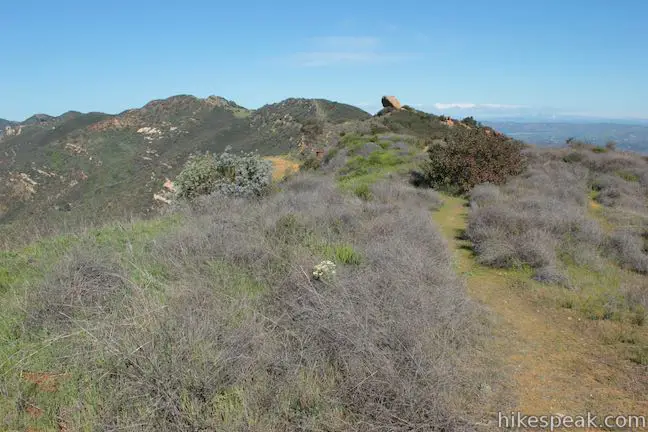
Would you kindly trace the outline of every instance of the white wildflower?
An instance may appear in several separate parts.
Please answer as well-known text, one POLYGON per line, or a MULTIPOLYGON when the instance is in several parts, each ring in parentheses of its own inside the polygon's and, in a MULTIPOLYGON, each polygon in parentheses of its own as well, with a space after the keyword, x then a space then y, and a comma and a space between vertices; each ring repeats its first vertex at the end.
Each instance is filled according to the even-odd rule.
POLYGON ((317 280, 330 280, 336 273, 335 269, 336 265, 331 261, 323 261, 315 266, 313 272, 313 277, 317 280))

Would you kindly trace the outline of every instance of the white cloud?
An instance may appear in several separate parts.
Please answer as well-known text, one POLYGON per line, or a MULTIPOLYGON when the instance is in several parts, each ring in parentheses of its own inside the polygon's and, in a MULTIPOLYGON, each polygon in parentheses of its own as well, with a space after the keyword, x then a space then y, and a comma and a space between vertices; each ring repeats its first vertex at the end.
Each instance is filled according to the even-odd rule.
POLYGON ((435 103, 434 106, 437 109, 443 110, 444 109, 466 109, 475 108, 477 104, 467 103, 435 103))
POLYGON ((525 106, 523 105, 500 104, 499 104, 478 104, 477 106, 481 108, 503 109, 514 109, 525 108, 525 106))
POLYGON ((371 49, 376 48, 380 43, 380 39, 376 37, 366 36, 354 37, 356 36, 327 36, 325 37, 317 37, 310 39, 314 46, 327 50, 351 50, 349 51, 371 49))
POLYGON ((435 108, 440 110, 449 109, 515 109, 524 108, 523 105, 494 104, 492 103, 481 104, 469 103, 435 103, 434 106, 435 108))
POLYGON ((312 50, 295 53, 291 57, 293 62, 300 66, 307 67, 319 67, 344 64, 370 64, 398 62, 412 58, 415 55, 406 53, 390 52, 381 49, 381 39, 376 37, 366 36, 327 36, 308 39, 312 50))
POLYGON ((313 51, 307 52, 297 53, 294 58, 300 66, 309 67, 314 67, 327 66, 339 64, 365 64, 388 63, 401 61, 411 57, 405 54, 380 53, 376 52, 364 52, 360 51, 356 52, 334 51, 313 51))

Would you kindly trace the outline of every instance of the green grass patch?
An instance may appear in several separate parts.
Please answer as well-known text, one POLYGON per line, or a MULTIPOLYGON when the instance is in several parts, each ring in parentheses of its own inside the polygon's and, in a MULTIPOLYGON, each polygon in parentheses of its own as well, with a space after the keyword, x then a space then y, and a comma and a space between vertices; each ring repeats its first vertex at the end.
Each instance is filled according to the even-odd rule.
POLYGON ((321 238, 317 238, 311 235, 305 239, 305 246, 314 253, 322 256, 322 258, 336 262, 337 264, 352 265, 358 265, 362 263, 362 256, 351 244, 331 242, 321 238))
POLYGON ((372 198, 372 194, 368 184, 360 184, 355 187, 353 191, 355 195, 365 201, 370 201, 372 198))
POLYGON ((639 182, 639 177, 637 174, 630 172, 622 170, 616 172, 616 174, 623 179, 629 182, 639 182))
POLYGON ((390 173, 404 173, 416 166, 410 159, 397 155, 395 151, 389 150, 377 150, 367 157, 357 156, 350 159, 347 163, 340 171, 338 176, 338 180, 342 189, 355 193, 363 194, 363 188, 368 187, 380 180, 390 173))
POLYGON ((378 140, 377 135, 365 135, 354 133, 348 133, 339 141, 338 146, 340 148, 346 148, 349 152, 349 154, 352 154, 361 148, 365 144, 369 142, 377 142, 378 140))
POLYGON ((224 288, 226 294, 237 298, 243 296, 252 297, 256 297, 266 291, 265 286, 254 278, 247 270, 223 260, 218 260, 208 263, 209 272, 213 283, 224 288))
POLYGON ((42 276, 42 271, 45 270, 52 264, 74 244, 79 241, 79 237, 70 235, 61 235, 41 240, 21 249, 17 251, 6 251, 0 252, 0 296, 26 283, 34 280, 42 276))
POLYGON ((162 234, 169 231, 178 226, 181 222, 181 217, 176 215, 167 217, 163 217, 150 220, 145 220, 128 223, 119 223, 107 225, 104 227, 91 231, 89 235, 100 245, 112 248, 119 252, 127 252, 131 255, 143 252, 149 241, 162 234))
POLYGON ((340 263, 348 265, 359 265, 362 261, 361 255, 350 245, 346 244, 339 245, 332 246, 332 254, 335 260, 340 263))
POLYGON ((643 366, 648 366, 648 346, 637 346, 629 349, 629 354, 628 358, 633 362, 643 366))
POLYGON ((367 157, 357 156, 350 159, 341 171, 343 178, 356 177, 368 174, 374 170, 395 167, 405 162, 405 160, 392 151, 384 150, 376 150, 367 157))

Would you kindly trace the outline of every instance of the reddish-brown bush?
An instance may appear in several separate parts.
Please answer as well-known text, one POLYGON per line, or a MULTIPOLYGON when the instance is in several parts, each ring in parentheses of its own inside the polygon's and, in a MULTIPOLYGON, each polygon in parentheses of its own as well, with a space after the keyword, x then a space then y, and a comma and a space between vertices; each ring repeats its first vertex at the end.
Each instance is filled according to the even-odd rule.
POLYGON ((428 150, 429 160, 425 167, 427 180, 432 187, 454 193, 465 193, 471 190, 477 184, 488 182, 494 184, 503 184, 509 177, 522 173, 524 166, 524 159, 521 152, 524 147, 521 143, 503 136, 485 134, 479 129, 455 128, 448 136, 444 142, 436 142, 430 145, 428 150))

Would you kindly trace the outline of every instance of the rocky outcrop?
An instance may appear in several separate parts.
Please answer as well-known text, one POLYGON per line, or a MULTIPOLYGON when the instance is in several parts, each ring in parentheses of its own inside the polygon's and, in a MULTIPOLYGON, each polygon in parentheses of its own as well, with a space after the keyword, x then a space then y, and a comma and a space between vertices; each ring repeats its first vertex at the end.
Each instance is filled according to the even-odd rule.
POLYGON ((64 148, 70 152, 70 153, 78 155, 85 154, 87 153, 86 149, 80 145, 79 144, 71 143, 65 143, 64 148))
POLYGON ((22 132, 22 128, 21 124, 16 126, 6 126, 4 129, 4 133, 2 136, 6 137, 19 136, 22 132))
POLYGON ((154 194, 153 197, 154 200, 162 202, 166 204, 171 204, 172 201, 169 199, 159 194, 154 194))
POLYGON ((386 108, 392 108, 398 110, 402 109, 402 106, 399 100, 394 96, 383 96, 382 99, 382 106, 386 108))
POLYGON ((88 130, 94 132, 99 132, 112 129, 117 129, 132 128, 139 127, 142 123, 136 119, 132 116, 127 116, 125 114, 123 118, 115 117, 100 121, 89 126, 88 125, 88 130))
POLYGON ((162 131, 154 127, 142 127, 137 130, 137 133, 149 135, 161 135, 162 131))
POLYGON ((153 200, 166 204, 171 204, 176 191, 174 184, 170 179, 166 178, 164 184, 162 190, 158 191, 159 192, 153 194, 153 200))
POLYGON ((10 198, 19 201, 27 201, 31 200, 32 196, 36 194, 36 187, 38 183, 32 179, 25 173, 10 173, 8 181, 9 191, 10 198))

